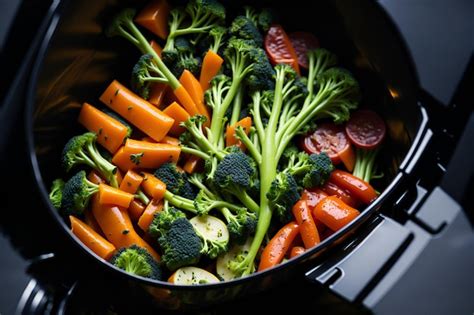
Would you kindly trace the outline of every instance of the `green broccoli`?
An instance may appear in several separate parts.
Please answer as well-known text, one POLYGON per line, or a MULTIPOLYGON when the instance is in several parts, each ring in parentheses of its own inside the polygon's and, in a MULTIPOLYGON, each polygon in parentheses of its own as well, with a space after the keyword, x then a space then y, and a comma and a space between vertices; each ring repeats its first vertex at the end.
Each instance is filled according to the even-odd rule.
POLYGON ((173 207, 169 207, 167 202, 165 202, 164 209, 156 213, 155 214, 153 220, 149 226, 148 231, 149 235, 156 239, 166 234, 171 227, 171 225, 176 219, 181 218, 186 218, 186 215, 181 211, 173 207))
POLYGON ((287 172, 279 172, 276 176, 271 185, 266 196, 270 202, 273 207, 276 214, 280 221, 285 223, 290 221, 293 217, 292 212, 292 208, 295 203, 299 200, 300 194, 298 190, 298 186, 293 176, 287 172))
POLYGON ((256 12, 254 8, 247 6, 244 7, 245 11, 245 16, 252 21, 255 26, 256 27, 260 28, 263 32, 267 32, 270 27, 274 22, 274 15, 271 11, 270 9, 262 9, 259 14, 256 12))
POLYGON ((69 179, 65 184, 62 193, 61 206, 65 214, 82 215, 84 210, 87 206, 92 195, 99 191, 99 186, 89 181, 86 177, 86 173, 84 171, 80 171, 69 179))
POLYGON ((60 209, 61 207, 61 202, 63 191, 65 184, 65 183, 62 179, 58 178, 59 179, 55 179, 52 183, 51 189, 49 194, 49 198, 51 202, 56 209, 60 209))
POLYGON ((267 55, 263 49, 256 49, 252 51, 252 59, 254 63, 253 69, 245 79, 246 86, 249 88, 250 92, 257 91, 274 90, 274 81, 273 76, 276 74, 268 59, 267 55))
POLYGON ((192 225, 186 218, 177 218, 172 222, 168 231, 158 239, 158 243, 163 251, 162 260, 168 269, 172 271, 177 269, 183 266, 196 264, 200 259, 203 246, 201 239, 197 234, 192 225))
POLYGON ((382 177, 383 174, 379 175, 375 175, 375 160, 379 150, 379 148, 374 149, 356 149, 356 160, 353 172, 353 175, 360 178, 368 183, 374 178, 382 177))
POLYGON ((161 269, 159 265, 150 254, 147 250, 143 248, 136 245, 129 246, 131 247, 122 248, 115 253, 110 260, 110 263, 118 268, 122 269, 131 274, 156 280, 162 280, 162 273, 161 269))
POLYGON ((229 34, 237 38, 253 41, 255 46, 262 47, 263 45, 263 40, 262 36, 255 25, 250 19, 245 16, 237 16, 233 21, 229 29, 229 34))
POLYGON ((176 164, 172 163, 165 163, 158 168, 154 173, 154 176, 161 180, 165 184, 167 189, 174 194, 181 196, 188 199, 194 199, 198 193, 193 189, 193 186, 189 183, 187 174, 181 171, 176 168, 176 164))
POLYGON ((196 53, 195 49, 187 38, 183 37, 180 37, 176 39, 174 47, 162 51, 161 57, 163 61, 168 67, 171 71, 176 77, 180 77, 183 71, 186 69, 193 73, 196 76, 198 76, 200 70, 202 59, 194 56, 195 52, 196 53))
POLYGON ((203 246, 200 252, 212 259, 227 251, 228 247, 229 239, 229 232, 224 222, 215 216, 207 215, 201 216, 196 216, 192 218, 189 222, 193 225, 194 229, 203 242, 203 246))
POLYGON ((258 212, 258 206, 247 193, 246 190, 253 185, 253 182, 257 179, 256 166, 252 159, 238 149, 228 154, 218 163, 213 180, 216 186, 226 192, 235 196, 249 209, 253 212, 258 212))
POLYGON ((73 137, 67 142, 62 152, 62 166, 67 172, 77 165, 86 165, 96 170, 114 187, 119 187, 115 175, 117 171, 117 167, 101 156, 95 144, 97 137, 95 133, 88 132, 81 135, 73 137))
POLYGON ((218 2, 214 0, 190 0, 185 8, 176 8, 170 11, 169 30, 169 34, 163 50, 168 50, 174 46, 174 41, 181 36, 188 35, 200 35, 210 31, 213 28, 223 23, 225 19, 225 8, 218 2))
POLYGON ((215 26, 217 27, 212 28, 209 33, 210 38, 212 38, 212 42, 209 48, 211 50, 216 53, 218 53, 218 52, 221 47, 223 43, 223 40, 227 32, 227 29, 221 26, 215 26))
POLYGON ((289 157, 289 162, 285 171, 291 174, 296 178, 301 180, 302 186, 305 188, 310 188, 324 185, 324 183, 328 180, 331 173, 334 169, 334 167, 328 155, 324 152, 317 154, 313 154, 309 155, 304 152, 299 152, 289 157))

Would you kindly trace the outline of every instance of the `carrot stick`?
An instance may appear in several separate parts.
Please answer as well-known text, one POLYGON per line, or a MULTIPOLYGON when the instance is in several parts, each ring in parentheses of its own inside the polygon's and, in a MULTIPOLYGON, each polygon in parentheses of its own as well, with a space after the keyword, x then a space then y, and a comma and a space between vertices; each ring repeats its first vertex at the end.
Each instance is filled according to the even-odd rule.
POLYGON ((179 157, 181 150, 182 149, 178 146, 160 143, 153 143, 142 141, 127 139, 125 146, 119 149, 117 153, 113 156, 112 162, 124 171, 128 171, 129 169, 142 168, 157 168, 161 165, 167 162, 172 162, 176 163, 179 157))
POLYGON ((173 124, 173 119, 166 115, 153 105, 139 97, 117 81, 115 79, 107 88, 101 96, 100 99, 104 104, 116 112, 134 125, 139 129, 152 138, 157 141, 159 141, 166 135, 173 124))
POLYGON ((175 89, 174 88, 173 93, 176 97, 179 103, 185 108, 188 113, 192 116, 200 114, 196 104, 194 102, 187 90, 181 85, 180 85, 175 89))
POLYGON ((124 191, 128 193, 135 194, 144 178, 132 170, 129 170, 126 174, 120 186, 120 190, 124 191))
POLYGON ((359 211, 349 206, 336 196, 329 196, 324 199, 316 206, 314 214, 315 214, 316 218, 328 227, 333 231, 337 231, 342 228, 356 217, 359 215, 359 211))
POLYGON ((106 182, 95 170, 91 170, 93 171, 90 171, 87 177, 87 179, 91 181, 93 183, 98 185, 98 184, 102 183, 106 183, 106 182))
POLYGON ((162 39, 167 39, 169 31, 168 28, 168 20, 170 9, 168 3, 164 0, 154 0, 150 2, 143 8, 135 18, 135 22, 148 30, 162 39))
POLYGON ((167 85, 163 83, 156 83, 151 86, 151 87, 148 101, 155 106, 160 109, 162 107, 165 95, 168 89, 168 85, 167 85))
POLYGON ((187 159, 183 167, 183 169, 186 173, 191 174, 198 168, 200 163, 201 163, 202 159, 196 156, 192 155, 190 155, 187 159))
POLYGON ((330 181, 334 183, 340 187, 350 192, 350 194, 354 196, 363 202, 363 203, 368 204, 377 198, 377 194, 374 188, 370 184, 363 180, 347 172, 340 170, 335 169, 330 176, 330 181))
POLYGON ((200 84, 204 92, 209 88, 211 79, 218 74, 224 60, 217 54, 211 50, 208 50, 203 60, 202 65, 200 76, 200 84))
POLYGON ((84 103, 81 109, 78 120, 86 129, 97 134, 97 142, 110 152, 115 153, 119 147, 123 144, 127 135, 127 127, 117 120, 87 103, 84 103))
POLYGON ((320 243, 320 239, 318 231, 310 210, 305 200, 300 200, 294 205, 292 210, 295 217, 297 223, 300 227, 300 234, 306 249, 312 248, 313 247, 320 243))
POLYGON ((102 183, 99 186, 99 203, 102 204, 116 205, 121 207, 128 208, 130 204, 130 202, 134 199, 134 195, 116 188, 110 186, 102 183))
POLYGON ((98 195, 94 195, 92 198, 92 211, 104 234, 108 240, 117 248, 128 247, 134 244, 138 246, 143 247, 148 250, 153 257, 158 260, 160 257, 157 252, 136 233, 126 209, 120 207, 108 205, 100 205, 98 195))
POLYGON ((139 201, 135 199, 130 203, 128 210, 128 212, 130 217, 134 222, 138 221, 140 217, 145 209, 145 205, 139 201))
POLYGON ((103 233, 95 218, 90 210, 89 209, 84 212, 85 214, 84 222, 90 227, 97 233, 102 236, 103 236, 103 233))
POLYGON ((190 117, 189 113, 177 103, 175 101, 163 110, 163 114, 164 113, 175 120, 174 121, 173 125, 168 133, 174 136, 178 136, 183 133, 186 129, 184 127, 180 126, 181 123, 189 119, 190 117))
POLYGON ((325 193, 325 192, 318 188, 315 189, 307 190, 306 189, 302 192, 300 200, 305 200, 309 208, 312 213, 313 217, 315 223, 319 234, 321 235, 321 234, 326 228, 326 226, 320 222, 320 221, 315 218, 314 211, 317 204, 326 197, 329 195, 325 193))
POLYGON ((179 80, 182 85, 186 89, 196 105, 198 110, 200 114, 205 116, 207 120, 206 121, 205 126, 210 126, 210 115, 209 111, 207 107, 204 103, 204 93, 202 88, 199 82, 195 77, 190 71, 186 69, 183 72, 179 80))
POLYGON ((82 243, 90 249, 96 254, 103 259, 108 260, 112 255, 115 250, 115 246, 101 236, 90 227, 80 220, 73 216, 69 216, 71 224, 71 230, 74 235, 81 240, 82 243))
POLYGON ((144 192, 150 196, 155 200, 158 201, 162 199, 163 198, 166 191, 166 185, 160 180, 153 175, 149 173, 143 172, 144 179, 142 183, 142 185, 144 192))
POLYGON ((237 127, 241 126, 244 130, 247 135, 249 134, 252 123, 252 121, 251 117, 246 117, 241 120, 237 122, 233 125, 232 126, 228 126, 226 132, 226 145, 227 147, 231 146, 236 145, 241 149, 245 149, 245 145, 239 140, 235 137, 235 132, 237 127))
POLYGON ((296 246, 292 248, 290 254, 290 258, 293 258, 302 254, 305 252, 305 248, 300 246, 296 246))
POLYGON ((137 224, 144 232, 148 232, 149 225, 150 225, 154 217, 155 213, 161 211, 163 207, 163 203, 160 201, 152 200, 148 205, 145 210, 140 217, 137 224))
POLYGON ((290 246, 295 237, 298 235, 300 228, 295 222, 290 222, 279 230, 275 235, 270 241, 264 249, 262 253, 259 266, 258 271, 261 271, 272 267, 280 263, 284 257, 290 246))
POLYGON ((352 145, 348 145, 345 150, 341 151, 338 153, 339 157, 347 170, 352 173, 353 170, 355 165, 356 160, 356 156, 354 151, 352 147, 352 145))
MULTIPOLYGON (((162 48, 155 40, 151 40, 150 43, 150 45, 154 51, 155 51, 159 58, 160 57, 161 59, 162 48)), ((166 84, 165 86, 167 86, 166 84)))
POLYGON ((165 136, 159 143, 167 144, 175 146, 179 146, 180 144, 180 143, 179 139, 169 136, 165 136))

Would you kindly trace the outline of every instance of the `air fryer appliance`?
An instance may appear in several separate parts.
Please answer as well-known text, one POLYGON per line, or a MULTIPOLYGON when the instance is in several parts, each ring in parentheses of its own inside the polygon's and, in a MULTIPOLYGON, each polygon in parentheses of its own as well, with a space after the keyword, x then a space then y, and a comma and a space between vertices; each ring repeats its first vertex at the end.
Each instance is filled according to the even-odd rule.
MULTIPOLYGON (((116 6, 127 2, 96 1, 92 3, 77 1, 54 1, 46 12, 32 46, 7 95, 2 109, 5 128, 10 136, 4 137, 4 165, 18 165, 4 170, 16 185, 27 182, 36 192, 30 200, 17 200, 13 195, 8 197, 8 213, 2 221, 13 242, 28 235, 23 244, 39 241, 41 245, 31 256, 42 253, 31 262, 29 269, 33 277, 23 294, 17 312, 25 314, 44 311, 70 313, 84 305, 84 300, 101 305, 97 296, 102 294, 118 303, 116 308, 133 313, 136 305, 174 309, 207 308, 213 310, 239 310, 239 299, 252 303, 262 300, 286 299, 303 293, 322 303, 329 299, 329 311, 350 306, 350 312, 403 312, 460 313, 474 309, 469 293, 474 291, 474 277, 468 273, 474 261, 474 238, 467 211, 460 205, 471 205, 465 197, 472 188, 472 149, 468 144, 474 133, 474 120, 467 90, 473 74, 472 61, 459 76, 456 95, 445 102, 437 90, 434 94, 417 75, 417 66, 390 15, 396 13, 388 3, 368 1, 353 3, 338 1, 319 3, 301 11, 303 4, 286 7, 275 7, 287 29, 313 31, 320 39, 323 46, 335 52, 343 64, 353 72, 361 85, 365 104, 380 113, 386 121, 390 140, 386 143, 381 160, 385 174, 381 196, 349 225, 297 259, 268 271, 230 282, 196 287, 179 287, 131 276, 97 258, 71 235, 67 226, 47 201, 48 184, 58 175, 59 153, 64 143, 76 130, 77 105, 86 100, 94 103, 106 83, 114 77, 126 81, 137 52, 122 39, 106 39, 101 31, 116 6), (18 222, 29 219, 34 218, 31 231, 18 222), (19 123, 13 118, 20 111, 19 123), (27 154, 28 162, 20 159, 27 154), (55 242, 45 242, 53 236, 55 242)), ((12 182, 8 181, 5 191, 11 188, 12 182)))

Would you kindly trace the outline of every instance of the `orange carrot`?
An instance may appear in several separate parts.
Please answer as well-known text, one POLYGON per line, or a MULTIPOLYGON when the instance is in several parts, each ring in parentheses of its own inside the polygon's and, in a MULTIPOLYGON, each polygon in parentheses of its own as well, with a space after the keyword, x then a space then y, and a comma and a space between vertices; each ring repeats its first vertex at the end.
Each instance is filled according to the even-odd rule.
POLYGON ((159 201, 163 198, 166 191, 166 185, 160 180, 153 175, 149 173, 143 172, 144 179, 142 183, 142 185, 144 192, 150 196, 155 200, 159 201))
POLYGON ((319 202, 315 209, 314 214, 316 218, 328 227, 333 231, 337 231, 342 228, 356 217, 359 215, 359 211, 349 206, 336 196, 329 196, 319 202))
POLYGON ((301 195, 301 200, 305 200, 309 208, 312 213, 313 217, 315 223, 319 234, 321 235, 321 234, 326 228, 326 226, 320 222, 320 221, 315 218, 314 211, 317 204, 326 197, 329 195, 325 193, 325 192, 318 188, 314 188, 310 190, 303 190, 302 194, 301 195))
POLYGON ((159 141, 166 135, 173 124, 174 120, 165 114, 153 105, 139 97, 117 81, 115 79, 107 88, 101 96, 100 99, 105 105, 109 107, 134 125, 139 129, 152 138, 157 141, 159 141))
POLYGON ((105 181, 95 170, 91 170, 93 171, 90 171, 87 177, 87 179, 91 181, 92 183, 97 184, 97 185, 101 183, 105 183, 105 181))
POLYGON ((152 200, 148 205, 145 210, 140 217, 138 221, 138 225, 144 232, 148 232, 148 228, 152 221, 154 217, 155 213, 161 211, 163 207, 163 203, 160 201, 152 200))
POLYGON ((191 174, 198 168, 200 163, 201 163, 202 159, 196 156, 192 155, 190 155, 186 160, 185 165, 184 163, 183 169, 186 173, 191 174))
POLYGON ((103 259, 108 260, 112 255, 115 250, 115 246, 101 236, 90 227, 80 220, 73 216, 69 216, 71 224, 71 230, 74 235, 81 240, 82 243, 90 249, 96 254, 103 259))
MULTIPOLYGON (((144 137, 140 140, 143 141, 153 143, 158 143, 158 142, 147 136, 144 137)), ((166 137, 162 139, 162 141, 166 139, 166 137)))
POLYGON ((112 162, 124 171, 128 171, 129 169, 142 168, 157 168, 161 165, 167 162, 172 162, 176 163, 179 157, 181 150, 182 149, 178 146, 160 143, 153 143, 142 141, 127 139, 125 146, 119 149, 117 153, 113 156, 112 162))
POLYGON ((134 222, 138 221, 140 217, 145 209, 145 205, 141 202, 135 199, 130 203, 128 210, 128 212, 130 217, 134 222))
POLYGON ((377 198, 377 193, 371 185, 365 181, 355 176, 350 173, 340 170, 336 169, 331 173, 330 177, 330 181, 334 183, 340 187, 350 192, 350 194, 354 196, 363 202, 363 203, 368 204, 377 198))
POLYGON ((310 210, 305 200, 300 200, 293 206, 292 211, 297 223, 300 227, 300 234, 306 249, 312 248, 313 247, 320 243, 320 239, 318 231, 310 210))
POLYGON ((211 79, 218 74, 224 60, 217 54, 211 50, 208 50, 203 60, 202 65, 200 76, 200 84, 204 92, 209 88, 211 79))
POLYGON ((176 136, 178 136, 183 133, 186 129, 184 127, 180 126, 181 123, 189 119, 190 117, 189 113, 177 103, 175 101, 163 110, 163 114, 164 113, 175 120, 169 132, 169 134, 176 136))
POLYGON ((176 97, 179 103, 185 108, 188 113, 192 116, 200 114, 200 113, 197 106, 194 102, 187 90, 181 85, 178 86, 178 87, 173 90, 173 93, 176 97))
POLYGON ((205 126, 210 126, 210 114, 208 108, 204 103, 204 93, 199 81, 195 77, 190 71, 186 69, 183 72, 179 80, 180 82, 188 92, 191 97, 196 105, 198 110, 200 114, 205 116, 207 118, 205 126))
POLYGON ((126 174, 120 186, 120 189, 128 193, 135 194, 144 178, 132 170, 129 170, 126 174))
POLYGON ((148 30, 162 39, 167 39, 169 31, 168 28, 168 20, 170 9, 168 3, 164 0, 153 0, 146 5, 139 13, 135 18, 135 22, 148 30))
POLYGON ((102 204, 116 205, 121 207, 128 208, 130 204, 130 202, 134 199, 134 195, 102 183, 99 186, 99 203, 102 204))
POLYGON ((293 258, 302 254, 305 252, 305 248, 300 246, 296 246, 292 248, 290 254, 290 258, 293 258))
POLYGON ((181 145, 179 139, 169 136, 165 136, 159 143, 167 144, 177 146, 181 145))
POLYGON ((228 147, 234 145, 236 145, 241 149, 245 148, 245 145, 239 140, 235 137, 235 132, 237 127, 241 126, 244 130, 244 131, 247 135, 249 134, 252 123, 252 121, 251 117, 246 117, 241 120, 237 122, 233 125, 232 126, 228 126, 226 132, 226 146, 228 147))
POLYGON ((148 101, 152 104, 156 106, 157 108, 161 109, 162 107, 165 95, 168 89, 168 85, 167 85, 163 83, 155 83, 151 86, 150 90, 149 97, 148 101))
POLYGON ((81 109, 78 120, 86 129, 97 134, 97 142, 110 152, 115 153, 125 140, 127 136, 127 127, 122 123, 103 112, 97 109, 88 103, 84 103, 81 109))
POLYGON ((89 209, 84 212, 85 215, 84 222, 90 227, 97 233, 100 235, 103 235, 103 233, 95 218, 90 210, 89 209))
POLYGON ((148 250, 153 257, 158 260, 161 259, 157 252, 136 233, 126 209, 120 207, 108 205, 100 205, 98 195, 94 195, 92 198, 92 211, 104 234, 108 240, 117 248, 128 247, 135 244, 148 250))
POLYGON ((261 271, 272 267, 280 263, 284 257, 290 246, 293 240, 298 234, 300 229, 298 225, 294 222, 290 222, 279 230, 270 241, 264 249, 262 253, 259 266, 257 271, 261 271))
POLYGON ((160 57, 161 59, 162 48, 155 40, 151 40, 150 43, 150 45, 154 51, 155 51, 159 58, 160 57))
POLYGON ((356 160, 356 156, 354 151, 352 147, 352 145, 348 145, 344 150, 339 152, 338 154, 340 159, 346 168, 349 172, 352 172, 354 168, 356 160))

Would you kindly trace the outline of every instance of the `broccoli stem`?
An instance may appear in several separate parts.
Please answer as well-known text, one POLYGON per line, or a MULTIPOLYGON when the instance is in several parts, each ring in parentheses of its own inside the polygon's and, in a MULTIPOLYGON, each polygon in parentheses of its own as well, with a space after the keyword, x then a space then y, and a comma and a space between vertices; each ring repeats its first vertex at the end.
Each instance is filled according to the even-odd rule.
POLYGON ((143 204, 148 205, 148 204, 150 201, 149 199, 144 193, 141 189, 138 189, 135 195, 135 198, 139 199, 143 204))
POLYGON ((117 167, 106 160, 101 156, 94 144, 94 142, 90 142, 87 146, 88 152, 95 165, 99 168, 99 172, 105 177, 112 187, 118 188, 118 183, 117 179, 115 175, 117 171, 117 167))
POLYGON ((241 191, 234 192, 233 195, 239 199, 244 206, 253 212, 258 214, 258 213, 260 209, 258 204, 249 196, 245 190, 241 190, 241 191))
POLYGON ((127 39, 132 43, 144 54, 149 54, 153 56, 154 61, 166 79, 168 84, 172 87, 173 90, 177 89, 181 85, 177 78, 173 74, 163 62, 154 50, 140 31, 135 25, 132 19, 126 19, 123 24, 129 29, 130 33, 120 27, 119 28, 120 34, 127 39))
POLYGON ((201 158, 205 160, 209 159, 210 157, 209 155, 199 150, 191 148, 181 145, 181 151, 184 153, 194 155, 201 158))
POLYGON ((194 206, 193 201, 174 194, 167 190, 166 191, 164 195, 164 199, 168 201, 171 204, 176 207, 190 212, 196 214, 197 212, 194 206))
POLYGON ((235 133, 236 137, 242 142, 249 151, 249 152, 252 156, 256 162, 257 164, 261 164, 262 160, 262 156, 257 148, 244 131, 242 127, 240 125, 237 129, 236 127, 235 133))
POLYGON ((374 174, 373 170, 376 156, 378 152, 378 148, 373 150, 360 149, 356 149, 356 161, 353 172, 353 175, 360 178, 365 181, 369 183, 372 178, 374 174))
POLYGON ((234 99, 232 113, 229 125, 233 125, 239 121, 240 114, 243 100, 244 92, 244 90, 243 85, 240 85, 234 99))

